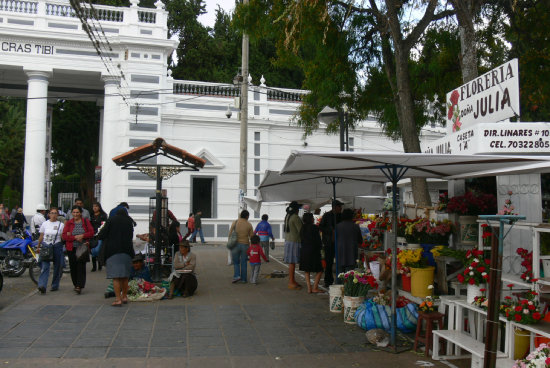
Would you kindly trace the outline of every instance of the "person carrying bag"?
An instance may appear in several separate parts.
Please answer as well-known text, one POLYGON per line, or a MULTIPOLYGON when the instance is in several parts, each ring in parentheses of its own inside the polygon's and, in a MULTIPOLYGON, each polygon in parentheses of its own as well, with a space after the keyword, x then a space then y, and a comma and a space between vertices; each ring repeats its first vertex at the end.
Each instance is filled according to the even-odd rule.
POLYGON ((39 232, 40 235, 38 241, 39 260, 41 268, 41 271, 38 282, 38 289, 42 294, 46 293, 46 289, 50 272, 50 262, 53 261, 54 265, 54 270, 51 287, 51 291, 58 291, 62 270, 63 256, 63 243, 61 237, 65 225, 57 219, 58 211, 57 207, 51 207, 49 214, 49 220, 45 221, 40 227, 39 232))

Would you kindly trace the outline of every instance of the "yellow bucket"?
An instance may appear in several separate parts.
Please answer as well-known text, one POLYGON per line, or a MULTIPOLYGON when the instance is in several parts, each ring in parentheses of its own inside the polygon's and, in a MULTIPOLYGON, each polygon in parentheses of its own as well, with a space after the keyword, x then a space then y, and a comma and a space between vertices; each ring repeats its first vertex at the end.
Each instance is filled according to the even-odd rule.
POLYGON ((432 294, 432 290, 428 289, 428 285, 433 285, 434 277, 434 273, 435 267, 431 266, 425 268, 411 268, 411 294, 414 296, 423 298, 427 296, 432 294))
POLYGON ((514 330, 514 360, 522 359, 526 357, 529 353, 530 349, 530 335, 529 331, 515 327, 514 330))

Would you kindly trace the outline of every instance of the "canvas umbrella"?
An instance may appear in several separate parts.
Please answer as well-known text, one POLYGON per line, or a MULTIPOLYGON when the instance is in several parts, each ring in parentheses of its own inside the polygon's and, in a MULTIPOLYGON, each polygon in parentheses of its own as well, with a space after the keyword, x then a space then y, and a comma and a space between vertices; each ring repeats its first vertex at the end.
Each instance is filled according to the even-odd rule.
MULTIPOLYGON (((271 171, 267 170, 263 179, 258 188, 259 196, 262 201, 296 201, 303 204, 308 202, 313 204, 317 202, 328 203, 332 197, 333 201, 337 198, 336 189, 338 186, 338 193, 343 193, 347 197, 352 197, 361 195, 382 196, 386 195, 385 180, 370 180, 370 178, 339 176, 327 175, 295 174, 282 176, 276 171, 271 171)), ((338 255, 336 251, 336 274, 338 274, 338 255)), ((336 217, 334 217, 334 229, 336 226, 336 217)))
MULTIPOLYGON (((469 173, 493 170, 505 169, 513 166, 520 168, 526 165, 541 164, 550 161, 550 157, 540 156, 454 155, 392 152, 331 152, 293 151, 281 171, 281 175, 315 175, 359 177, 375 181, 388 180, 395 189, 399 180, 405 178, 447 178, 459 175, 465 176, 469 173)), ((392 252, 392 289, 391 344, 396 352, 396 300, 397 296, 396 273, 396 244, 397 230, 395 226, 391 228, 393 233, 392 252)), ((392 218, 393 223, 397 224, 396 190, 392 190, 393 203, 392 218)))

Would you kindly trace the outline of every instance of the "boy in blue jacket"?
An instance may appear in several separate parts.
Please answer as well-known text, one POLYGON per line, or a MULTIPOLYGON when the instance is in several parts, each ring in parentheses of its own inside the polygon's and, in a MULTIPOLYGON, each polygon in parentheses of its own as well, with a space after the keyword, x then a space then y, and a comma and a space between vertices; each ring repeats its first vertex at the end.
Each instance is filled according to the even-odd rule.
POLYGON ((273 241, 275 240, 273 235, 271 226, 268 222, 268 215, 264 214, 261 218, 262 220, 256 227, 254 234, 259 236, 260 240, 260 244, 267 259, 266 262, 269 262, 269 243, 270 237, 273 241))

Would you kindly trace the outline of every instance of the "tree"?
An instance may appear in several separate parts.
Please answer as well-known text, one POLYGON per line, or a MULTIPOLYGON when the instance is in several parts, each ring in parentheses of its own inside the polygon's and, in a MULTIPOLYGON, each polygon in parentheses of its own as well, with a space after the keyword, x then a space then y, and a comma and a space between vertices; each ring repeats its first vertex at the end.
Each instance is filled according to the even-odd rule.
POLYGON ((56 169, 56 174, 68 175, 73 174, 78 174, 80 181, 80 195, 89 203, 93 202, 95 178, 95 167, 97 163, 99 144, 99 109, 94 102, 68 101, 60 101, 53 107, 52 142, 52 159, 56 169))
POLYGON ((22 169, 24 161, 25 143, 25 103, 21 100, 10 99, 5 101, 0 101, 0 146, 2 150, 0 157, 0 193, 6 193, 22 187, 22 169), (3 188, 9 186, 9 190, 3 188))
MULTIPOLYGON (((354 2, 335 0, 331 2, 316 0, 305 2, 286 2, 282 0, 275 0, 266 7, 264 0, 251 0, 249 7, 237 7, 244 26, 251 33, 266 29, 266 24, 275 24, 275 29, 280 36, 279 49, 281 53, 292 53, 305 73, 304 87, 311 90, 311 94, 307 96, 301 110, 300 123, 306 127, 306 134, 317 128, 316 114, 326 104, 339 108, 345 103, 351 110, 352 121, 365 117, 368 112, 359 105, 363 91, 356 75, 360 70, 380 81, 380 70, 384 71, 391 93, 391 101, 395 107, 395 116, 405 152, 420 152, 417 118, 410 67, 411 53, 431 22, 445 18, 453 14, 452 10, 441 8, 436 0, 423 1, 371 0, 358 5, 354 2), (270 22, 257 16, 261 9, 267 9, 270 22), (406 17, 412 10, 418 15, 418 22, 406 17)), ((425 180, 413 179, 412 183, 415 202, 422 205, 431 205, 425 180)))

